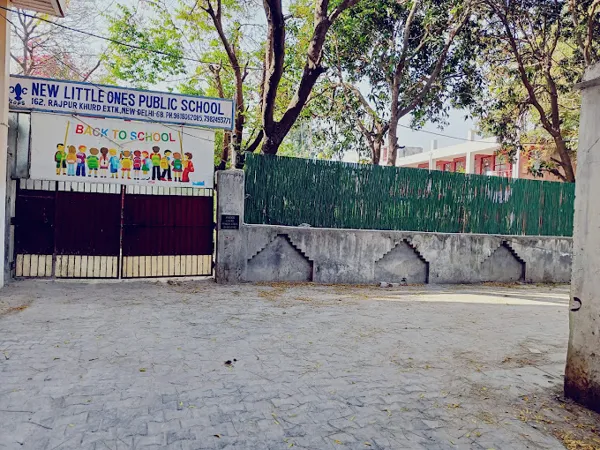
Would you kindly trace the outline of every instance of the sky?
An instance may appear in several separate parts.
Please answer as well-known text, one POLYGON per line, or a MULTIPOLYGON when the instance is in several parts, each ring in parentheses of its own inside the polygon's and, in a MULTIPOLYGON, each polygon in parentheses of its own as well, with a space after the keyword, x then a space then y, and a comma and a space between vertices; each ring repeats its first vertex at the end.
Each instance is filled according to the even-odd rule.
MULTIPOLYGON (((401 127, 398 131, 399 142, 401 146, 417 147, 421 147, 426 151, 430 150, 431 144, 433 140, 437 140, 438 148, 454 145, 466 140, 470 130, 476 129, 476 125, 473 120, 469 119, 465 120, 466 111, 454 109, 449 112, 448 125, 441 130, 434 124, 429 123, 424 126, 422 130, 411 130, 401 127), (446 137, 438 136, 425 132, 428 131, 448 136, 446 137)), ((410 117, 405 117, 399 122, 406 126, 410 125, 410 117)))

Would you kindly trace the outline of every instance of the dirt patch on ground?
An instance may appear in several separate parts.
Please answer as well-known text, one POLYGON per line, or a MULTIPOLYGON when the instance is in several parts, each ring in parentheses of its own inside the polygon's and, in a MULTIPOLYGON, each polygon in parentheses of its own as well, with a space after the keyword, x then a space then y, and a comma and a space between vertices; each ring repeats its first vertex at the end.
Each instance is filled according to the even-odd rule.
POLYGON ((13 298, 15 299, 4 300, 0 300, 0 317, 3 316, 16 313, 21 312, 28 308, 33 301, 20 298, 13 298))
POLYGON ((564 397, 561 387, 529 396, 522 396, 519 403, 515 405, 519 412, 519 419, 537 429, 541 429, 550 433, 562 442, 568 450, 595 450, 600 449, 600 415, 564 397))

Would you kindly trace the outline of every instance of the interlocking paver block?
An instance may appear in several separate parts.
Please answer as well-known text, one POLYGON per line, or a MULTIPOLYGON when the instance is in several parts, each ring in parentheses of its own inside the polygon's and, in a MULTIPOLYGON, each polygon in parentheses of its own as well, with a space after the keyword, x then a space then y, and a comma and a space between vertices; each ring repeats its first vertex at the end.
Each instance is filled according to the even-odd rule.
POLYGON ((39 450, 92 449, 232 449, 281 450, 296 449, 514 449, 527 448, 562 449, 562 445, 542 429, 535 429, 520 421, 509 403, 522 394, 540 392, 560 382, 567 340, 568 288, 551 288, 563 299, 547 306, 526 293, 541 287, 511 287, 511 297, 498 297, 497 287, 407 287, 394 289, 311 286, 217 286, 211 281, 188 282, 172 285, 147 281, 124 283, 74 283, 22 281, 2 289, 0 296, 33 300, 22 312, 0 317, 0 431, 0 449, 39 450), (464 293, 466 302, 446 302, 444 296, 464 293), (493 422, 480 415, 501 404, 493 422), (521 367, 502 363, 521 359, 534 362, 521 367), (541 354, 522 355, 527 348, 540 349, 541 354))

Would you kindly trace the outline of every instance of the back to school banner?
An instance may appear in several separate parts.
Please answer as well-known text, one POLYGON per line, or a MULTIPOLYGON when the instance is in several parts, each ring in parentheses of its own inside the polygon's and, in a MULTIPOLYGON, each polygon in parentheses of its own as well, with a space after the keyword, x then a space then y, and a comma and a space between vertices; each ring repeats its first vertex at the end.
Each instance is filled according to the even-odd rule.
POLYGON ((31 136, 30 177, 34 179, 180 187, 213 188, 214 153, 214 132, 197 128, 120 120, 38 113, 31 113, 31 136))

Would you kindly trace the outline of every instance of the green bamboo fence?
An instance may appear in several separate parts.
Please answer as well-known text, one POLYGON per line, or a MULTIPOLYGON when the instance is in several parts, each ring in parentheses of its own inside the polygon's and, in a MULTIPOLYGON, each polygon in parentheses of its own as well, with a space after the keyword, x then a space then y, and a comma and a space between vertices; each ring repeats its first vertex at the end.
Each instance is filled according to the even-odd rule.
POLYGON ((251 153, 246 160, 246 189, 245 222, 253 224, 288 225, 293 226, 308 224, 313 227, 493 234, 524 235, 572 236, 574 208, 574 184, 443 172, 304 159, 255 155, 251 153))

